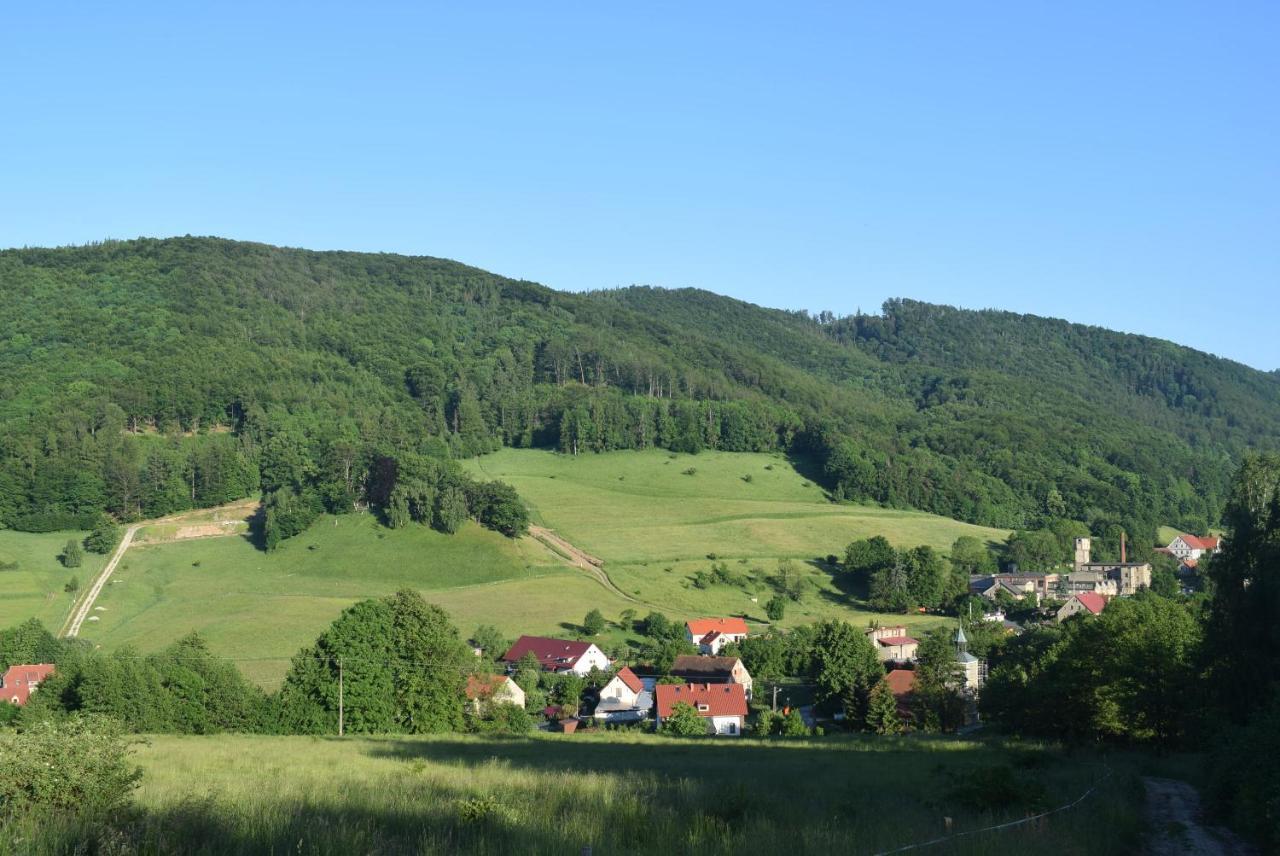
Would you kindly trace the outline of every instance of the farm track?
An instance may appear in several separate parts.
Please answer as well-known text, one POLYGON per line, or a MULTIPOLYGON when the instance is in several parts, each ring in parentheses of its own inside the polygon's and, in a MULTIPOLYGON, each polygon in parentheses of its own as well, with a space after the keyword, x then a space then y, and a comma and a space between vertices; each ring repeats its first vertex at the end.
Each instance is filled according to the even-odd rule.
POLYGON ((1186 782, 1165 778, 1143 777, 1146 790, 1146 808, 1150 830, 1146 852, 1152 856, 1226 856, 1233 854, 1251 854, 1256 852, 1227 829, 1202 825, 1199 793, 1186 782))
POLYGON ((658 609, 658 606, 630 595, 618 587, 603 569, 603 560, 593 556, 578 548, 551 530, 540 526, 529 526, 529 535, 562 557, 572 566, 584 571, 607 590, 626 601, 642 606, 658 609))

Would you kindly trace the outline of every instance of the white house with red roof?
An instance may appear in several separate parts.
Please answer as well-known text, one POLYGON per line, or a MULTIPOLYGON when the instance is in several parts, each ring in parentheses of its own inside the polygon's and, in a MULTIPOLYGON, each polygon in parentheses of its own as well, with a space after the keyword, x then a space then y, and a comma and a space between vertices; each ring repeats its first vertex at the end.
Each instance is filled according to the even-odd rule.
POLYGON ((526 701, 525 692, 508 675, 481 674, 468 676, 464 691, 466 698, 472 703, 475 710, 479 713, 486 703, 500 704, 508 702, 524 709, 526 701))
POLYGON ((652 709, 654 704, 652 694, 646 690, 642 681, 630 668, 623 666, 600 691, 600 699, 593 714, 595 718, 611 722, 637 721, 646 718, 652 709))
POLYGON ((911 662, 915 660, 919 641, 908 634, 905 625, 873 627, 866 631, 876 649, 877 655, 882 662, 911 662))
POLYGON ((1081 614, 1096 615, 1100 614, 1106 606, 1107 598, 1095 592, 1082 592, 1074 595, 1057 611, 1056 618, 1059 623, 1075 615, 1081 614))
POLYGON ((708 733, 717 735, 740 736, 743 731, 748 710, 745 689, 739 684, 708 684, 660 684, 655 687, 656 703, 655 722, 659 727, 665 718, 671 717, 677 703, 687 704, 706 720, 708 733))
POLYGON ((559 672, 570 672, 585 677, 592 669, 607 670, 610 664, 608 657, 593 643, 532 636, 521 636, 511 647, 501 659, 512 668, 530 652, 534 655, 544 671, 559 672))
POLYGON ((725 645, 745 639, 750 634, 745 620, 738 618, 703 618, 686 622, 686 637, 689 642, 697 646, 700 652, 712 656, 718 655, 725 645))
POLYGON ((55 671, 54 664, 17 664, 10 667, 0 678, 0 699, 8 703, 21 706, 27 702, 30 696, 38 687, 45 680, 55 671))
POLYGON ((1165 550, 1183 562, 1199 560, 1205 554, 1218 554, 1221 550, 1221 539, 1214 536, 1201 537, 1187 534, 1181 534, 1172 540, 1165 550))

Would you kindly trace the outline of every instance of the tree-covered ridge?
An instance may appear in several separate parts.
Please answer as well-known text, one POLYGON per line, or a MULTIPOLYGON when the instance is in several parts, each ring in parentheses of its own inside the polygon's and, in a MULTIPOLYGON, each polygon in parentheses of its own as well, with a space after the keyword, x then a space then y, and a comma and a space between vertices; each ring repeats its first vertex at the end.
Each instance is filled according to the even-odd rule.
POLYGON ((632 288, 576 296, 439 259, 286 249, 216 239, 182 238, 0 253, 0 497, 0 523, 46 529, 108 511, 121 519, 222 502, 259 489, 274 495, 275 518, 299 526, 315 511, 369 500, 395 520, 453 520, 459 494, 484 505, 483 496, 425 461, 470 455, 506 445, 553 447, 569 453, 630 448, 785 450, 809 457, 833 495, 912 507, 975 522, 1020 528, 1066 517, 1101 531, 1119 523, 1135 536, 1169 522, 1197 532, 1216 519, 1233 464, 1244 448, 1276 446, 1278 379, 1165 343, 1045 320, 892 301, 883 315, 844 319, 768 310, 705 292, 632 288))

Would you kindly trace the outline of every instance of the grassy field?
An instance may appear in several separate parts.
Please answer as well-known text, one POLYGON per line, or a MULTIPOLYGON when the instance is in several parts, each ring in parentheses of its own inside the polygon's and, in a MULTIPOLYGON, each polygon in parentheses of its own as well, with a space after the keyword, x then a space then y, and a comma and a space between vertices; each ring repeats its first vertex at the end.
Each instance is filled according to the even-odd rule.
POLYGON ((0 627, 7 627, 31 617, 39 618, 46 626, 56 631, 70 611, 74 596, 63 591, 66 583, 74 577, 85 588, 105 563, 106 557, 86 552, 81 567, 73 569, 64 568, 57 557, 69 539, 82 540, 87 532, 63 532, 36 534, 0 530, 0 567, 17 563, 17 569, 0 570, 0 627))
POLYGON ((663 451, 592 454, 573 457, 537 450, 506 449, 467 463, 475 474, 512 483, 532 508, 534 519, 605 562, 605 570, 622 591, 676 615, 733 614, 764 622, 763 604, 771 595, 765 580, 776 572, 779 560, 790 560, 796 572, 809 581, 812 593, 788 611, 784 626, 835 616, 864 624, 870 621, 901 623, 917 627, 937 624, 937 618, 878 614, 864 610, 856 592, 846 590, 823 557, 842 553, 845 545, 856 538, 882 535, 898 546, 930 545, 944 554, 959 535, 971 535, 987 541, 1004 540, 1008 531, 980 527, 923 513, 827 502, 820 488, 799 474, 783 456, 708 452, 695 455, 677 455, 663 451), (710 555, 750 581, 745 585, 694 586, 693 575, 712 566, 710 555))
POLYGON ((111 837, 118 852, 197 853, 479 853, 578 854, 589 844, 594 853, 870 853, 940 836, 949 817, 956 831, 973 830, 1069 802, 1102 782, 1079 808, 1024 826, 957 839, 929 853, 1133 853, 1140 831, 1135 780, 1124 768, 1108 778, 1099 758, 1080 751, 1069 756, 1037 745, 945 739, 829 738, 789 742, 677 740, 652 735, 614 734, 504 738, 449 736, 420 738, 325 738, 253 736, 155 737, 136 754, 145 774, 137 797, 138 815, 111 837), (992 795, 975 802, 963 795, 974 789, 992 795))
POLYGON ((130 549, 98 601, 97 621, 85 626, 82 636, 109 649, 131 644, 144 651, 157 649, 195 629, 205 636, 215 654, 233 658, 248 676, 269 687, 279 683, 293 654, 310 642, 346 607, 360 599, 387 594, 404 585, 417 589, 449 611, 464 634, 480 623, 491 623, 513 636, 520 632, 556 633, 567 616, 580 617, 595 605, 618 612, 623 603, 584 575, 567 567, 533 539, 511 540, 470 523, 453 537, 419 526, 392 531, 379 526, 369 514, 322 519, 308 531, 269 554, 256 549, 246 538, 237 536, 148 544, 130 549))

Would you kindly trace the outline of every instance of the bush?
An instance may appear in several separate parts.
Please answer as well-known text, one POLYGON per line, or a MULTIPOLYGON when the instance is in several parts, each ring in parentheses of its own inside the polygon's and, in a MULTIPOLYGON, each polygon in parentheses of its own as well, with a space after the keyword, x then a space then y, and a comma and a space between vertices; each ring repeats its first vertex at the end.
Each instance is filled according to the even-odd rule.
POLYGON ((39 721, 21 733, 0 735, 0 816, 11 818, 38 811, 97 813, 118 809, 127 801, 142 775, 141 770, 127 760, 129 746, 117 721, 100 716, 74 714, 68 719, 39 721))
POLYGON ((120 529, 108 518, 103 517, 94 527, 90 534, 85 538, 84 545, 88 551, 99 554, 109 554, 120 541, 120 529))
POLYGON ((601 612, 597 609, 592 609, 585 617, 583 623, 583 629, 587 636, 597 636, 606 628, 606 621, 601 612))
POLYGON ((68 568, 77 568, 82 564, 83 558, 83 550, 78 542, 73 539, 66 543, 59 557, 62 564, 68 568))
POLYGON ((780 621, 784 617, 787 599, 779 595, 770 599, 765 606, 766 614, 770 621, 780 621))

